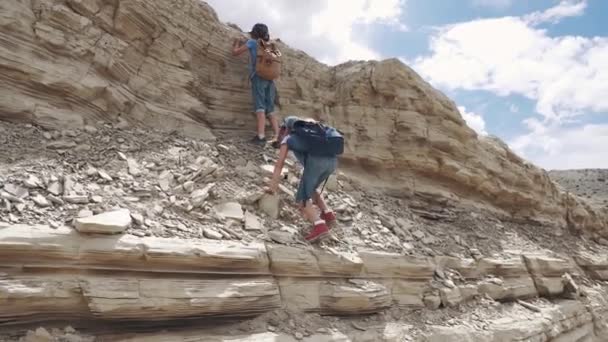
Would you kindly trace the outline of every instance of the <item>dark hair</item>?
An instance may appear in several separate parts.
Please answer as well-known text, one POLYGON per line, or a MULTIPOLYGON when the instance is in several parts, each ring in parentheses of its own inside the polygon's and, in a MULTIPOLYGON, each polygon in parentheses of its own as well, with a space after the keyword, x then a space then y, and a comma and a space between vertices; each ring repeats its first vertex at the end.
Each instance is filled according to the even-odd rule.
POLYGON ((270 38, 268 28, 265 24, 261 23, 256 23, 253 27, 250 33, 250 34, 253 39, 261 39, 265 41, 269 41, 270 38))

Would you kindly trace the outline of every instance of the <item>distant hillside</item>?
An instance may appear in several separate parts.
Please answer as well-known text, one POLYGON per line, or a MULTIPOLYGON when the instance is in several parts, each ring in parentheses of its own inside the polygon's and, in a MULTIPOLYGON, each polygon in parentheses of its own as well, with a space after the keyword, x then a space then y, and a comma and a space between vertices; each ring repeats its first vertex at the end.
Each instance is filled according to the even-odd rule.
POLYGON ((587 199, 595 205, 603 207, 608 207, 608 169, 584 169, 580 170, 570 170, 550 171, 549 176, 567 190, 587 199))

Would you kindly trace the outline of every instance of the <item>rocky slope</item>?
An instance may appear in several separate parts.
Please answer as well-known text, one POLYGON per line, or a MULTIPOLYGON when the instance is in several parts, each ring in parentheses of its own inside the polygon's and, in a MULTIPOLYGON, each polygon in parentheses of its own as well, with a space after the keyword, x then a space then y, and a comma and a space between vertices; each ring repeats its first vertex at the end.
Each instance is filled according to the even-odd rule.
POLYGON ((221 135, 215 143, 159 132, 117 128, 110 125, 52 132, 36 126, 0 123, 4 149, 0 150, 0 328, 0 340, 47 341, 147 341, 272 340, 285 341, 504 341, 532 339, 540 341, 605 341, 608 273, 608 248, 549 227, 524 225, 487 216, 483 211, 451 209, 397 199, 362 188, 357 181, 341 174, 328 185, 327 194, 330 204, 339 212, 340 222, 332 231, 333 238, 313 247, 302 240, 306 227, 290 204, 293 197, 291 181, 301 170, 290 162, 279 199, 259 196, 264 180, 260 175, 274 159, 273 150, 251 147, 241 138, 221 135), (45 324, 46 328, 23 333, 15 324, 45 324), (215 322, 215 327, 193 329, 203 323, 229 317, 237 323, 215 322), (61 329, 67 323, 86 333, 80 336, 70 328, 58 330, 48 320, 59 320, 61 329))
MULTIPOLYGON (((0 83, 0 118, 7 120, 35 123, 48 128, 80 127, 85 124, 94 125, 99 121, 178 130, 192 136, 214 138, 210 129, 251 130, 250 101, 244 61, 228 55, 232 38, 243 35, 240 31, 219 22, 213 10, 204 3, 192 0, 153 2, 141 0, 7 0, 0 4, 0 67, 3 76, 0 83)), ((444 203, 459 204, 465 202, 497 211, 503 215, 523 219, 531 219, 577 230, 608 235, 606 213, 593 208, 578 198, 559 191, 545 172, 522 160, 496 139, 479 137, 467 127, 452 102, 421 79, 415 72, 396 60, 363 63, 353 62, 331 68, 317 62, 303 53, 283 45, 285 57, 284 75, 278 83, 281 112, 308 115, 326 120, 346 131, 348 142, 344 163, 361 172, 367 182, 390 190, 402 196, 414 195, 444 203)))
POLYGON ((300 168, 290 160, 279 196, 265 196, 262 191, 275 159, 275 150, 247 145, 248 131, 253 126, 244 61, 228 56, 231 39, 243 33, 219 22, 213 10, 199 1, 87 0, 6 0, 0 6, 0 341, 298 341, 608 341, 608 268, 605 213, 576 196, 562 191, 544 172, 515 156, 499 139, 478 137, 464 123, 453 103, 399 61, 353 62, 330 68, 284 45, 285 73, 278 83, 281 112, 314 116, 337 125, 347 134, 348 144, 340 173, 327 184, 326 197, 341 218, 330 238, 315 246, 302 240, 307 228, 291 203, 300 168))
POLYGON ((589 202, 598 207, 608 208, 608 170, 604 169, 584 169, 582 170, 555 170, 549 171, 549 174, 552 179, 558 183, 566 190, 588 200, 589 202))

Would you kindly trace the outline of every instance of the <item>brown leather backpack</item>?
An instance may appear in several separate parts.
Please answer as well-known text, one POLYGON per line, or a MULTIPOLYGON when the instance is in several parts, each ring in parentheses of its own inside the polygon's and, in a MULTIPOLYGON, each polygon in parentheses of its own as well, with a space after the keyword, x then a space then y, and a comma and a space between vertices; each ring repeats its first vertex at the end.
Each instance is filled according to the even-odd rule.
POLYGON ((256 73, 260 78, 268 80, 275 80, 280 76, 281 70, 281 53, 274 42, 267 42, 261 39, 257 39, 256 73))

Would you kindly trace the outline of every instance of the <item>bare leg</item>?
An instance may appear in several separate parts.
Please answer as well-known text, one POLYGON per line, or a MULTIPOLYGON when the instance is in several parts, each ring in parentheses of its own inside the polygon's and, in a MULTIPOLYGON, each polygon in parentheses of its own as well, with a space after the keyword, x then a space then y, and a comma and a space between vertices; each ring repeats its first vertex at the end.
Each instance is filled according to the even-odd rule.
POLYGON ((271 123, 274 132, 274 136, 272 140, 274 140, 278 138, 279 134, 279 125, 278 120, 276 116, 276 114, 272 113, 269 114, 269 119, 271 123))
POLYGON ((300 203, 299 206, 301 212, 304 217, 313 224, 319 220, 319 217, 310 200, 304 203, 304 204, 300 203))
POLYGON ((325 213, 329 211, 329 209, 320 193, 319 192, 315 190, 312 196, 313 203, 318 206, 322 213, 325 213))
POLYGON ((256 111, 257 121, 257 131, 258 137, 263 138, 265 135, 265 115, 264 111, 258 111, 257 113, 256 111))

